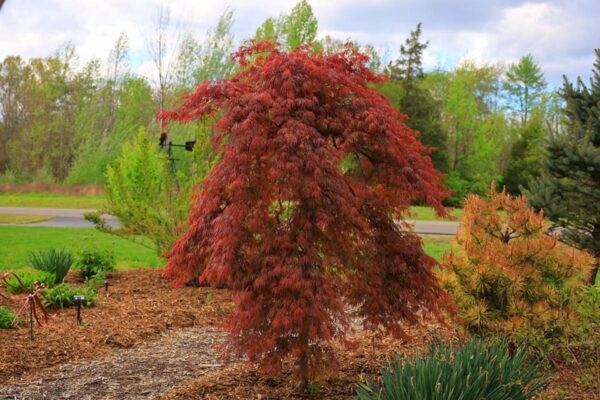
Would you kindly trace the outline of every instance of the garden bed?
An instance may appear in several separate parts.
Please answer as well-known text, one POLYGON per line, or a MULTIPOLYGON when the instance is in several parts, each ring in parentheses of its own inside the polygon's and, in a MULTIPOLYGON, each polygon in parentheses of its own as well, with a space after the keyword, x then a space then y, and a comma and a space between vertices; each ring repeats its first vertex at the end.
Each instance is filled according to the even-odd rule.
MULTIPOLYGON (((110 279, 108 294, 102 288, 99 293, 101 298, 95 307, 82 310, 84 326, 78 327, 76 323, 76 310, 72 308, 57 312, 45 328, 36 328, 34 341, 29 341, 25 327, 21 329, 0 330, 0 381, 9 383, 19 379, 29 379, 44 373, 44 369, 64 362, 98 358, 110 355, 113 349, 129 348, 141 343, 158 339, 168 331, 195 326, 212 326, 221 322, 231 309, 232 305, 228 291, 193 287, 173 288, 162 279, 158 270, 138 270, 119 273, 110 279)), ((21 296, 11 296, 9 306, 16 312, 21 296)), ((74 277, 71 273, 67 279, 72 282, 74 277)))
MULTIPOLYGON (((292 366, 287 364, 281 376, 273 378, 264 377, 255 365, 244 363, 223 364, 214 350, 214 345, 222 341, 225 335, 217 328, 233 307, 229 291, 206 288, 171 288, 157 270, 139 270, 120 273, 111 278, 109 292, 100 291, 101 298, 96 307, 83 310, 84 327, 76 327, 74 309, 68 309, 56 314, 46 328, 36 329, 36 341, 29 341, 26 329, 0 330, 0 396, 16 396, 20 398, 83 398, 104 399, 117 398, 198 399, 283 399, 302 398, 292 377, 292 366)), ((336 343, 335 352, 338 363, 329 375, 311 387, 313 399, 353 399, 356 382, 376 377, 385 358, 396 352, 411 354, 426 349, 428 341, 435 338, 454 339, 454 332, 432 322, 421 327, 408 327, 407 332, 413 339, 399 340, 358 330, 350 338, 354 345, 348 348, 336 343)), ((594 382, 583 385, 573 371, 563 370, 554 380, 546 398, 577 399, 595 399, 594 382)), ((12 296, 9 307, 17 308, 19 296, 12 296)), ((76 281, 71 273, 67 280, 76 281)))

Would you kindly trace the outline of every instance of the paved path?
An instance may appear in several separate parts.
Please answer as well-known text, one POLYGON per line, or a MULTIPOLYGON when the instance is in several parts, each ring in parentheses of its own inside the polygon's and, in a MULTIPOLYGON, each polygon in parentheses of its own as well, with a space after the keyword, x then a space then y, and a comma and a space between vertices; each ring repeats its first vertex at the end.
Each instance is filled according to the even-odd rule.
MULTIPOLYGON (((93 228, 93 224, 84 219, 84 213, 97 211, 92 209, 72 209, 50 208, 33 208, 11 207, 0 207, 0 214, 35 215, 53 216, 52 220, 29 224, 19 224, 19 226, 55 227, 80 228, 93 228)), ((117 218, 107 214, 102 215, 110 226, 119 227, 119 222, 117 218)))
MULTIPOLYGON (((55 216, 50 220, 38 223, 19 225, 22 226, 38 226, 61 227, 92 227, 94 226, 83 218, 84 213, 96 211, 89 209, 67 209, 45 208, 29 208, 7 207, 0 207, 0 214, 44 215, 55 216)), ((455 235, 458 229, 458 222, 442 221, 415 221, 415 232, 421 234, 446 235, 455 235)), ((103 216, 111 226, 117 227, 119 222, 115 217, 105 214, 103 216)))

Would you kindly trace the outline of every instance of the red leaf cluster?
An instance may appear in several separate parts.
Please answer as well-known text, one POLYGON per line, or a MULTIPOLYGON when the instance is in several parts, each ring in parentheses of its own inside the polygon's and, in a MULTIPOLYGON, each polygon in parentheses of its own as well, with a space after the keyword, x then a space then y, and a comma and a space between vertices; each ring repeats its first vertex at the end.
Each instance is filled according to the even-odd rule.
POLYGON ((350 317, 361 318, 366 328, 383 328, 400 336, 403 321, 416 322, 424 312, 440 316, 440 308, 450 301, 431 271, 436 262, 423 252, 420 238, 406 230, 401 220, 416 199, 444 213, 441 201, 447 194, 441 183, 442 176, 433 168, 428 151, 417 139, 417 134, 402 123, 405 118, 368 84, 382 80, 365 66, 368 57, 350 48, 338 54, 319 54, 300 48, 290 53, 281 52, 274 44, 261 43, 242 48, 237 55, 241 71, 228 80, 204 83, 192 94, 185 95, 176 109, 160 114, 163 124, 192 121, 208 116, 216 118, 214 145, 224 155, 204 182, 200 193, 194 196, 188 229, 166 255, 170 259, 164 274, 180 286, 196 278, 214 285, 226 284, 236 292, 238 308, 226 324, 230 334, 228 350, 260 362, 268 370, 276 372, 287 355, 296 358, 300 378, 306 381, 327 364, 330 340, 345 335, 350 317))

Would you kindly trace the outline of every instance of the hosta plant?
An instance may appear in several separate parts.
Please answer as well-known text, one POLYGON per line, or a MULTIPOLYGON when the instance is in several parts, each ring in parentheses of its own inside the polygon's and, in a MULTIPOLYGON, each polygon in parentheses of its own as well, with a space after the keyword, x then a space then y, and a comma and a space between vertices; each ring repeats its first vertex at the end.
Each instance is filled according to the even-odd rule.
POLYGON ((549 343, 570 334, 568 322, 576 321, 578 317, 571 304, 577 292, 583 289, 586 277, 594 261, 588 254, 561 244, 556 236, 548 234, 542 211, 537 213, 528 207, 526 197, 511 197, 505 191, 497 192, 493 186, 489 201, 472 194, 467 198, 464 215, 457 238, 459 250, 445 255, 443 262, 445 268, 441 273, 442 285, 451 293, 457 306, 457 317, 470 332, 484 336, 492 335, 507 336, 514 342, 526 341, 534 346, 545 347, 544 343, 549 343))
POLYGON ((44 300, 44 305, 49 308, 58 308, 62 309, 67 307, 71 307, 76 305, 74 298, 75 295, 83 295, 85 299, 81 306, 90 307, 94 305, 97 299, 97 292, 96 288, 89 285, 82 287, 75 287, 66 283, 63 283, 52 288, 44 290, 43 294, 44 300))
POLYGON ((397 356, 382 369, 380 382, 358 383, 357 395, 360 400, 487 400, 522 400, 531 399, 547 385, 549 379, 538 372, 538 365, 530 360, 525 349, 519 348, 511 352, 506 342, 491 344, 478 340, 472 340, 467 343, 454 346, 446 346, 441 343, 430 346, 429 354, 410 357, 397 356))
POLYGON ((29 256, 29 261, 32 267, 38 270, 48 272, 54 274, 55 278, 53 283, 56 285, 61 284, 69 271, 74 261, 74 255, 66 250, 62 250, 50 249, 51 250, 44 251, 32 252, 29 256))

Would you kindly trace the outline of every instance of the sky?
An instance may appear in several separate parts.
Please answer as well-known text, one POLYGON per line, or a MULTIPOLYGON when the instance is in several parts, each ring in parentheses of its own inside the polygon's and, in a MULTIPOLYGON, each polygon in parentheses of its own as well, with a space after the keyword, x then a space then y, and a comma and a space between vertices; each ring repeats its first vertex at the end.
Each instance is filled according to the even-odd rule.
MULTIPOLYGON (((448 69, 465 59, 487 62, 510 64, 529 52, 540 65, 549 84, 560 85, 564 73, 572 80, 579 76, 589 80, 594 59, 594 48, 600 48, 600 0, 557 0, 535 1, 501 0, 308 0, 319 22, 319 37, 329 35, 341 39, 351 39, 363 44, 371 43, 390 59, 396 58, 400 46, 419 21, 423 23, 423 39, 430 41, 424 57, 424 69, 442 68, 448 69)), ((200 39, 217 23, 219 17, 228 6, 236 11, 233 32, 238 40, 249 38, 266 18, 288 12, 298 0, 6 0, 0 12, 0 60, 9 55, 19 55, 25 58, 48 56, 62 44, 69 41, 75 45, 82 63, 92 58, 105 60, 119 35, 124 32, 129 38, 132 70, 151 78, 154 73, 147 41, 156 24, 156 16, 161 4, 169 4, 172 24, 180 32, 189 32, 200 39)))

